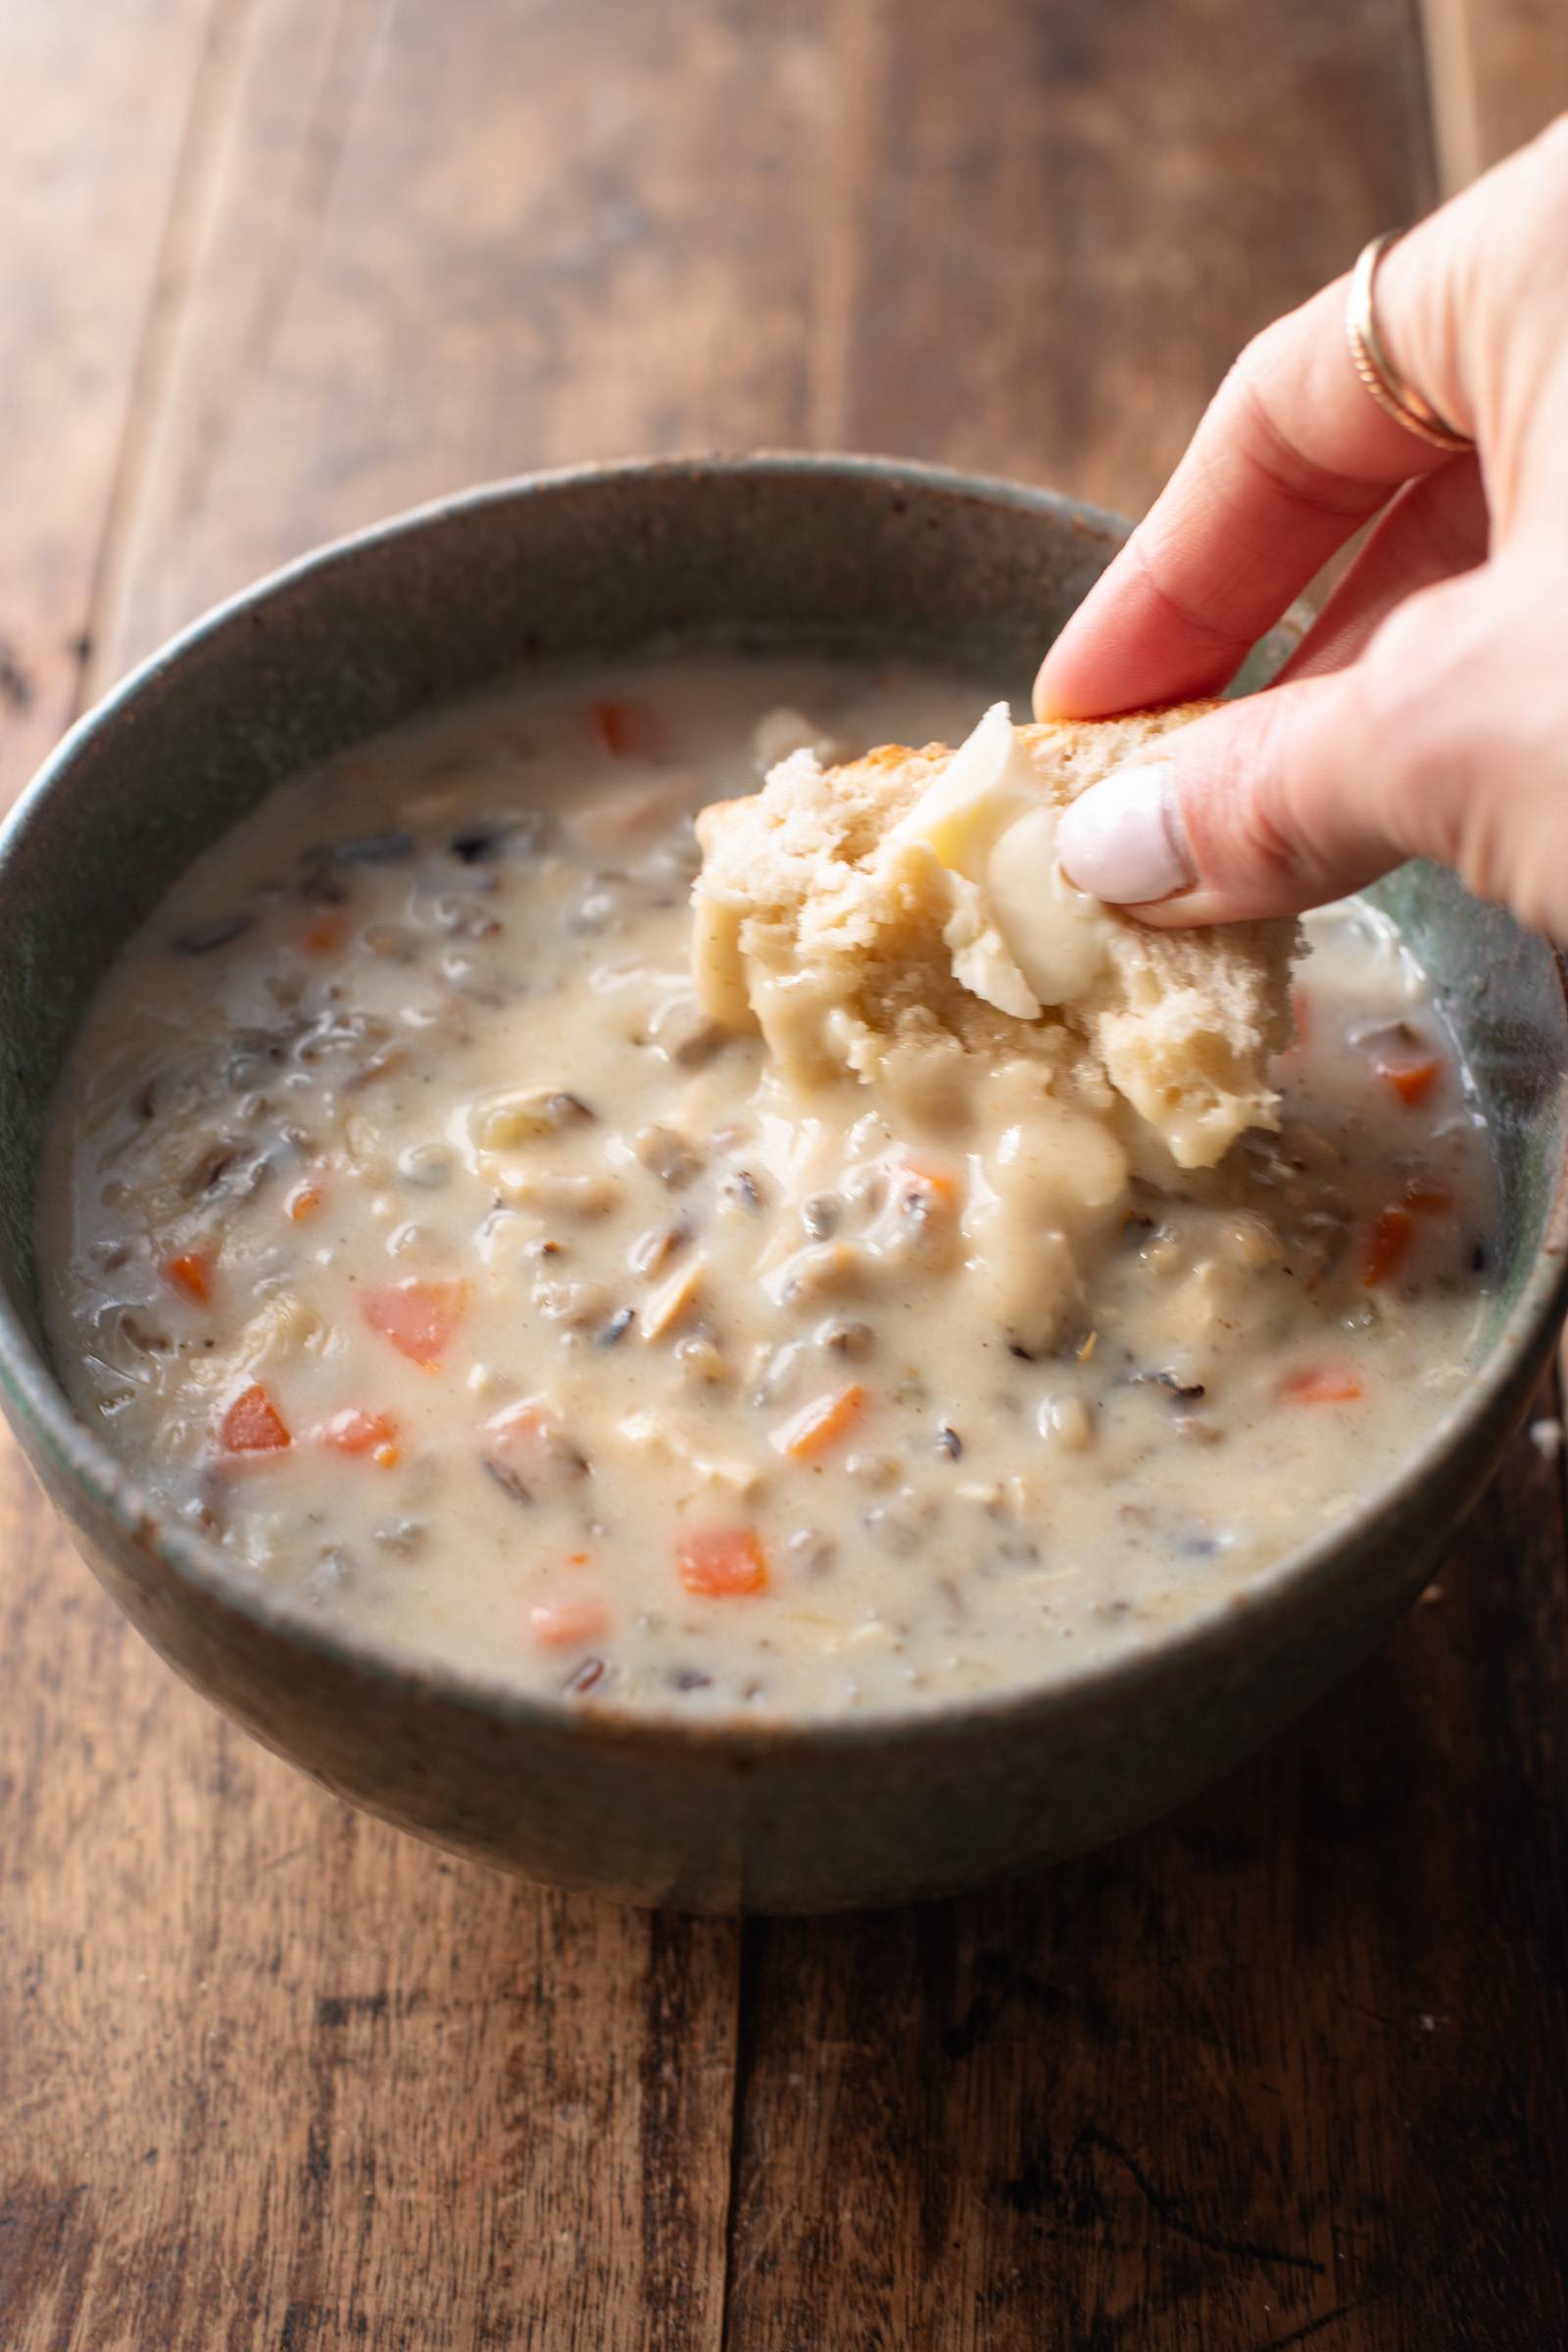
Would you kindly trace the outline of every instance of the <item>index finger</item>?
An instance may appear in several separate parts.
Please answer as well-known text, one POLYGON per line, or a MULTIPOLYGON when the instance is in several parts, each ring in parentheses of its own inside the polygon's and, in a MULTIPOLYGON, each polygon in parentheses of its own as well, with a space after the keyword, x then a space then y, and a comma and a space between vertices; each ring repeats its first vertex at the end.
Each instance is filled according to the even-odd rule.
MULTIPOLYGON (((1047 655, 1035 685, 1035 713, 1044 717, 1091 716, 1217 690, 1321 565, 1400 483, 1452 462, 1448 454, 1418 439, 1383 412, 1355 374, 1345 334, 1346 276, 1266 329, 1246 349, 1217 392, 1165 490, 1047 655)), ((1409 256, 1402 240, 1378 271, 1379 316, 1386 337, 1400 294, 1409 301, 1409 256)))

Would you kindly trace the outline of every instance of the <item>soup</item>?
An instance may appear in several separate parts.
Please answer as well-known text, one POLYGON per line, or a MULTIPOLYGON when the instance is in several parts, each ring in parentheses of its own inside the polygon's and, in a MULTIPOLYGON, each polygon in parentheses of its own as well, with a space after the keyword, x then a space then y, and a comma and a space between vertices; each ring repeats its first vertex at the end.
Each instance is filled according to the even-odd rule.
POLYGON ((801 1717, 924 1706, 1081 1671, 1233 1594, 1395 1469, 1464 1384, 1487 1282, 1494 1199, 1482 1119, 1424 978, 1384 919, 1356 903, 1313 918, 1297 981, 1298 1040, 1279 1064, 1280 1132, 1246 1134, 1214 1170, 1185 1171, 1145 1151, 1100 1223, 1065 1311, 1038 1330, 998 1305, 1013 1267, 997 1226, 994 1173, 959 1121, 906 1117, 851 1081, 803 1102, 771 1067, 761 1039, 714 1023, 690 973, 694 809, 744 791, 802 745, 847 757, 888 739, 959 741, 991 696, 971 680, 797 662, 692 660, 488 701, 358 750, 283 788, 196 863, 116 963, 77 1036, 51 1118, 40 1236, 46 1316, 73 1401, 157 1496, 251 1576, 403 1656, 437 1661, 583 1707, 801 1717))

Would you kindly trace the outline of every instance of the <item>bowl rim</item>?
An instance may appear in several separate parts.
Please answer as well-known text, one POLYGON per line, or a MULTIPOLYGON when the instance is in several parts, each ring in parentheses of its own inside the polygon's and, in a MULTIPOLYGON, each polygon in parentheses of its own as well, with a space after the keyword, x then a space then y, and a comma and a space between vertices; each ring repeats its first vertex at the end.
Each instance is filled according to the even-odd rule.
MULTIPOLYGON (((387 1688, 512 1727, 589 1745, 710 1753, 738 1760, 895 1743, 958 1740, 1133 1693, 1148 1681, 1199 1665, 1228 1648, 1239 1627, 1303 1596, 1359 1536, 1413 1505, 1428 1478, 1484 1424, 1544 1348, 1568 1304, 1568 1146, 1563 1149, 1531 1270, 1486 1356, 1417 1447, 1313 1536, 1275 1557, 1239 1587, 1218 1592, 1147 1644, 1040 1680, 927 1705, 875 1704, 845 1715, 693 1716, 529 1691, 504 1678, 419 1655, 323 1618, 305 1599, 243 1573, 215 1541, 179 1524, 72 1406, 59 1376, 0 1292, 0 1403, 58 1474, 177 1583, 280 1640, 387 1688)), ((69 727, 0 823, 0 900, 13 862, 46 797, 67 785, 82 749, 134 710, 144 693, 202 647, 292 588, 484 510, 655 480, 791 478, 852 486, 868 482, 952 504, 985 505, 1034 515, 1117 546, 1133 527, 1123 515, 1038 485, 907 459, 764 449, 749 453, 700 453, 569 466, 494 479, 427 501, 316 546, 212 606, 141 660, 69 727)), ((1561 956, 1551 959, 1568 1017, 1568 980, 1561 956)))

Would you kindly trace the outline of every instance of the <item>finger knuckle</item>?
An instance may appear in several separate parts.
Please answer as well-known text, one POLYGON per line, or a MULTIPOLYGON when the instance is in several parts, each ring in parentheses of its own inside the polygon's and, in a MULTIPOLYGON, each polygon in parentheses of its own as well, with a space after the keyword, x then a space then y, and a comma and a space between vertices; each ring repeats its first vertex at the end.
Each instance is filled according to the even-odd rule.
POLYGON ((1348 481, 1302 447, 1289 420, 1296 403, 1295 390, 1300 376, 1300 342, 1295 319, 1285 318, 1260 331, 1246 348, 1226 383, 1227 422, 1235 448, 1273 500, 1319 514, 1340 514, 1348 523, 1365 515, 1371 495, 1363 484, 1348 481))

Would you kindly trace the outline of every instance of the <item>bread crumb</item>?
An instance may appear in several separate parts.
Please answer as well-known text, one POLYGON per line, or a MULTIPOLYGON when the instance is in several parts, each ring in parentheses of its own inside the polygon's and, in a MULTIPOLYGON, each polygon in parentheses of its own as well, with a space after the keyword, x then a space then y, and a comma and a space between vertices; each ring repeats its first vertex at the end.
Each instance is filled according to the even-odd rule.
MULTIPOLYGON (((694 972, 706 1011, 729 1029, 760 1029, 779 1075, 803 1090, 852 1077, 877 1086, 919 1120, 941 1125, 992 1072, 1022 1060, 1061 1102, 1123 1129, 1128 1109, 1182 1168, 1213 1166, 1247 1127, 1278 1128, 1278 1101, 1266 1064, 1291 1035, 1286 973, 1298 940, 1292 923, 1255 923, 1179 932, 1157 932, 1111 908, 1102 909, 1103 948, 1086 960, 1067 1001, 1041 1005, 995 935, 983 889, 945 863, 929 842, 897 829, 956 756, 946 747, 882 746, 847 765, 826 768, 807 750, 775 766, 760 794, 704 809, 696 822, 705 859, 694 890, 694 972)), ((1213 707, 1195 703, 1118 719, 1024 726, 1014 732, 1042 808, 1059 809, 1148 743, 1213 707)))

